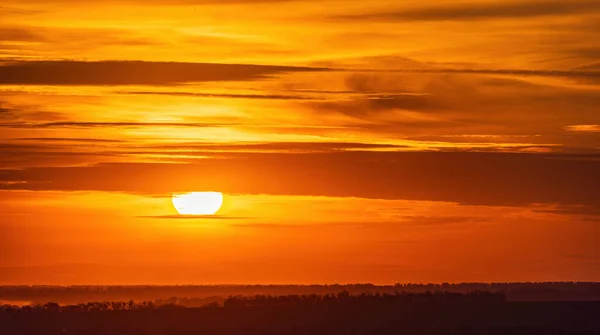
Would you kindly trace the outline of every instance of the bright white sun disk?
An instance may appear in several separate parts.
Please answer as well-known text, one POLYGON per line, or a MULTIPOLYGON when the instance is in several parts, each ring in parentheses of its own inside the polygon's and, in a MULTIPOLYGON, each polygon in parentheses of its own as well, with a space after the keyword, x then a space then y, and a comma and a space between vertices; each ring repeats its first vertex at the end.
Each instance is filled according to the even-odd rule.
POLYGON ((184 215, 214 215, 221 207, 223 203, 223 195, 219 192, 191 192, 189 193, 174 193, 172 196, 172 203, 179 214, 184 215))

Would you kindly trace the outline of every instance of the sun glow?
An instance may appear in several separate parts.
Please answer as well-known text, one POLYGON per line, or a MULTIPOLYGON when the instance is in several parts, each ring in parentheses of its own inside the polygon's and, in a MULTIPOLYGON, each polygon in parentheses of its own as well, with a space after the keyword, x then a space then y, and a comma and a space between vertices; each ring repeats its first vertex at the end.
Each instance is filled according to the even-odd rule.
POLYGON ((189 193, 174 193, 172 197, 172 203, 179 214, 184 215, 212 215, 216 214, 223 204, 223 195, 219 192, 191 192, 189 193))

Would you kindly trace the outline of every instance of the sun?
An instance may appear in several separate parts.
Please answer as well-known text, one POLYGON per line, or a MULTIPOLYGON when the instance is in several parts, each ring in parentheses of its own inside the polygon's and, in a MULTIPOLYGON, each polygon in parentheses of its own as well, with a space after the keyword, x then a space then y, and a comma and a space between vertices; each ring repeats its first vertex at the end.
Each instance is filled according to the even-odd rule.
POLYGON ((182 215, 212 215, 216 214, 223 204, 223 195, 219 192, 190 192, 188 193, 173 193, 172 198, 172 202, 177 212, 182 215))

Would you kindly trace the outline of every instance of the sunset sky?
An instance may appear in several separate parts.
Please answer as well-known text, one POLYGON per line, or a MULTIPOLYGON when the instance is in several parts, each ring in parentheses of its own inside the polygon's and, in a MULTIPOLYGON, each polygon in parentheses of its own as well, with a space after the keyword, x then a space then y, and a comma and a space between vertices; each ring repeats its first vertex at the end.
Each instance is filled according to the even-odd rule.
POLYGON ((2 0, 0 4, 0 284, 275 284, 535 281, 600 280, 600 0, 434 0, 430 1, 364 0, 2 0), (171 201, 173 192, 222 191, 224 205, 214 217, 179 216, 171 201))

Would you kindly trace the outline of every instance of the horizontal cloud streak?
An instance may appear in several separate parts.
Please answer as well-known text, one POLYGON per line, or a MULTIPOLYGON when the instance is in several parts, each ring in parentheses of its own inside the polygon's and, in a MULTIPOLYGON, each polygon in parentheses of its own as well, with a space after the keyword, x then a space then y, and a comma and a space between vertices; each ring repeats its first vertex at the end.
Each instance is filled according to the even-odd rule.
POLYGON ((350 15, 335 16, 334 18, 341 19, 358 19, 368 21, 388 20, 395 21, 445 21, 478 20, 513 18, 527 18, 544 16, 599 13, 600 9, 600 2, 593 0, 571 0, 567 1, 557 0, 544 0, 536 1, 526 0, 524 1, 503 2, 469 3, 457 3, 457 4, 421 7, 411 9, 350 15))
POLYGON ((278 154, 222 154, 219 159, 206 159, 199 163, 185 165, 165 164, 103 164, 89 167, 39 168, 0 171, 0 182, 26 181, 26 184, 0 185, 5 189, 55 190, 89 190, 131 192, 158 194, 212 189, 227 193, 246 194, 301 195, 442 201, 481 205, 520 205, 541 203, 600 207, 600 194, 595 190, 600 189, 600 156, 472 153, 431 153, 346 152, 336 153, 290 155, 278 154), (210 176, 210 178, 197 178, 197 176, 210 176))
POLYGON ((217 215, 164 215, 160 216, 139 216, 136 218, 149 219, 166 219, 187 220, 241 220, 254 219, 251 217, 239 217, 235 216, 217 215))
POLYGON ((600 125, 571 125, 564 128, 568 131, 574 132, 595 133, 600 133, 600 125))
POLYGON ((203 123, 167 122, 49 122, 47 123, 0 123, 0 128, 92 128, 115 127, 135 128, 148 127, 183 127, 196 128, 219 127, 235 126, 241 124, 235 123, 203 123))
POLYGON ((189 97, 212 98, 222 98, 245 99, 270 100, 314 100, 314 98, 298 95, 288 95, 266 94, 235 94, 213 93, 180 92, 162 91, 118 91, 117 94, 136 95, 155 95, 159 96, 161 95, 172 96, 189 97))
POLYGON ((280 73, 296 72, 323 71, 327 69, 319 68, 280 66, 254 65, 199 63, 126 61, 103 61, 93 62, 71 61, 21 61, 0 63, 0 85, 161 85, 172 85, 185 83, 215 81, 244 81, 260 79, 280 73))
MULTIPOLYGON (((78 2, 87 5, 101 5, 109 3, 114 4, 119 4, 146 5, 150 4, 156 6, 187 6, 210 5, 229 5, 260 4, 271 4, 295 2, 313 2, 317 0, 172 0, 168 1, 162 0, 107 0, 103 1, 93 0, 82 0, 78 2)), ((28 3, 33 4, 70 4, 70 0, 28 0, 28 3)), ((0 12, 3 10, 19 13, 23 11, 0 7, 0 12)), ((13 2, 17 4, 22 3, 16 0, 8 0, 7 3, 13 2)))
POLYGON ((121 143, 126 141, 112 139, 108 139, 86 138, 63 138, 57 137, 53 138, 47 137, 41 137, 39 138, 15 138, 10 140, 14 141, 37 142, 47 142, 51 143, 58 142, 63 142, 84 143, 121 143))
MULTIPOLYGON (((110 85, 122 86, 141 85, 173 85, 196 82, 219 81, 252 81, 287 72, 312 72, 333 71, 329 68, 231 64, 124 61, 81 62, 77 61, 21 61, 0 63, 0 85, 95 85, 99 86, 110 85)), ((385 72, 444 74, 474 74, 584 78, 600 79, 600 71, 586 70, 540 70, 518 69, 432 68, 425 69, 397 68, 385 72)), ((266 99, 291 100, 304 98, 298 95, 244 94, 204 93, 200 92, 169 92, 127 91, 117 93, 134 94, 144 94, 217 97, 228 98, 266 99)), ((381 72, 378 70, 362 70, 362 72, 381 72)))
POLYGON ((365 151, 378 150, 393 151, 410 150, 410 147, 399 145, 337 142, 284 142, 262 143, 208 143, 196 142, 155 144, 141 145, 134 141, 120 141, 84 139, 42 138, 27 138, 25 139, 15 139, 0 145, 0 149, 5 155, 0 158, 0 166, 7 168, 21 168, 31 166, 72 166, 105 162, 111 162, 127 160, 132 162, 163 161, 185 163, 219 157, 224 153, 234 158, 235 153, 255 152, 272 152, 293 154, 306 153, 352 151, 365 151))
POLYGON ((430 69, 393 69, 385 71, 386 72, 420 73, 439 74, 471 74, 494 75, 521 76, 559 77, 586 78, 600 78, 600 71, 565 70, 540 70, 518 69, 480 69, 458 68, 434 68, 430 69))
POLYGON ((243 152, 255 150, 297 151, 307 151, 311 152, 318 151, 358 150, 387 149, 396 149, 407 148, 408 146, 386 144, 364 143, 340 142, 274 142, 270 143, 244 143, 234 144, 236 143, 226 144, 194 143, 165 145, 152 145, 143 147, 148 149, 183 150, 203 150, 226 151, 241 151, 243 152))
POLYGON ((0 42, 4 41, 13 42, 23 42, 38 41, 43 40, 43 37, 36 32, 28 29, 18 28, 4 28, 0 27, 0 42))

